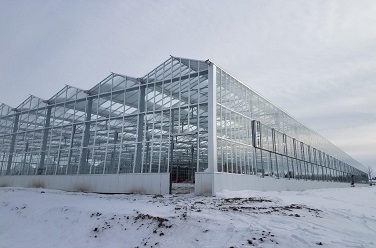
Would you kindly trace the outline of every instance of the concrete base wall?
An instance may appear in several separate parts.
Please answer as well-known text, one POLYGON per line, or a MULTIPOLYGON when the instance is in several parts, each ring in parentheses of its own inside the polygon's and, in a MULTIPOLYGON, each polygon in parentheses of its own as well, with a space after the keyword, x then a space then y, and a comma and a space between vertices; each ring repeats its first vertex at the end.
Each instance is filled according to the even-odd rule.
POLYGON ((170 178, 169 173, 151 173, 149 174, 111 174, 89 175, 40 175, 4 176, 0 176, 0 187, 37 187, 70 191, 96 192, 99 193, 128 193, 151 194, 169 194, 169 182, 170 178))
MULTIPOLYGON (((350 183, 316 181, 289 179, 282 178, 278 179, 270 177, 266 177, 262 178, 258 176, 252 175, 221 173, 216 173, 212 174, 208 173, 196 173, 195 192, 196 195, 213 195, 223 190, 230 190, 235 191, 246 190, 269 191, 300 191, 308 189, 335 188, 350 187, 350 183)), ((366 186, 368 185, 359 184, 358 186, 366 186)))
POLYGON ((213 180, 214 176, 213 173, 197 172, 199 173, 195 173, 195 195, 213 195, 213 180))
MULTIPOLYGON (((0 187, 37 187, 70 191, 96 192, 99 193, 127 193, 150 194, 169 194, 169 182, 170 178, 169 173, 152 173, 150 174, 122 174, 78 175, 43 175, 33 176, 29 175, 15 176, 0 176, 0 187)), ((299 191, 308 189, 331 188, 350 187, 350 183, 329 182, 315 181, 309 181, 292 179, 288 180, 283 178, 279 179, 268 177, 262 178, 258 176, 241 174, 219 173, 196 173, 195 178, 195 195, 213 195, 223 190, 230 190, 234 191, 245 190, 272 191, 299 191)), ((355 186, 368 186, 360 184, 355 186)))

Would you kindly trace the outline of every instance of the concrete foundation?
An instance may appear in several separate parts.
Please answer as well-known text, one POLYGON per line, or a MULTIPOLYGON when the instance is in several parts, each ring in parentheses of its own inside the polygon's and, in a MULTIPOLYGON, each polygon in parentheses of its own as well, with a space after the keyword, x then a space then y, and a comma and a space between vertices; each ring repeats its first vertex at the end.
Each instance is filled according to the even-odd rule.
MULTIPOLYGON (((196 173, 195 190, 195 195, 213 195, 223 190, 230 190, 235 191, 246 190, 269 191, 300 191, 308 189, 333 188, 337 188, 350 187, 350 183, 320 181, 316 181, 291 179, 268 177, 261 178, 261 177, 253 175, 222 173, 196 173)), ((358 186, 366 186, 368 185, 359 184, 358 186)))
POLYGON ((37 187, 70 191, 94 192, 101 193, 127 193, 150 194, 169 194, 169 173, 154 173, 146 174, 137 173, 133 174, 111 174, 89 175, 33 175, 11 176, 0 176, 0 187, 37 187))

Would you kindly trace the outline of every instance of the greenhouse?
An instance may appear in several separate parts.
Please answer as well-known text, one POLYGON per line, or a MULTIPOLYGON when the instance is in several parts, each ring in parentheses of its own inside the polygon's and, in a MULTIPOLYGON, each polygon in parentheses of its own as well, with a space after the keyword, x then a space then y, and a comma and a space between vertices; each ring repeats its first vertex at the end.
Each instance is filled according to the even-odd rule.
POLYGON ((266 190, 297 190, 309 188, 336 187, 347 187, 352 183, 366 183, 368 179, 365 167, 327 140, 302 124, 209 60, 201 61, 175 57, 170 58, 146 75, 137 79, 114 72, 88 91, 67 85, 47 101, 31 95, 15 109, 5 104, 0 104, 0 186, 42 187, 76 191, 115 193, 170 193, 174 182, 191 185, 197 194, 214 194, 222 189, 237 190, 245 189, 266 190))

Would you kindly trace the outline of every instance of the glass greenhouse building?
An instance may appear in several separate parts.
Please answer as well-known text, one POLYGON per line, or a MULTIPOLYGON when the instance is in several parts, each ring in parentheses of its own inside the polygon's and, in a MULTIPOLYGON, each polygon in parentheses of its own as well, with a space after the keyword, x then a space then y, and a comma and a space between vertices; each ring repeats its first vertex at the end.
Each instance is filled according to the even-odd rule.
POLYGON ((47 101, 32 95, 16 108, 0 104, 0 185, 32 187, 38 185, 53 188, 99 192, 115 192, 168 193, 172 182, 194 183, 196 194, 213 194, 223 189, 259 189, 263 190, 284 189, 296 189, 349 186, 350 182, 365 183, 368 179, 365 167, 317 133, 302 124, 209 60, 201 61, 175 57, 171 57, 144 77, 135 78, 113 73, 89 90, 66 86, 47 101))

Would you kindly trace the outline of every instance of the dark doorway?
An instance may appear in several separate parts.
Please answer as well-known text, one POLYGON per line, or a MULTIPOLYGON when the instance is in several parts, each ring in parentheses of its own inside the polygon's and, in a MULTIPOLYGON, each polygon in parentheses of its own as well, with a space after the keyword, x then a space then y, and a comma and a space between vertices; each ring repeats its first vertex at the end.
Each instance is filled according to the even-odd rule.
POLYGON ((197 134, 180 134, 171 136, 171 140, 170 147, 171 151, 170 164, 170 193, 190 193, 194 191, 195 174, 197 167, 197 134))

